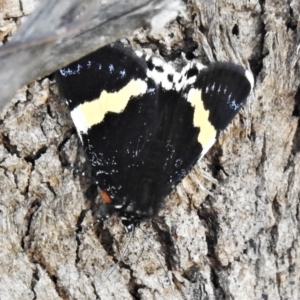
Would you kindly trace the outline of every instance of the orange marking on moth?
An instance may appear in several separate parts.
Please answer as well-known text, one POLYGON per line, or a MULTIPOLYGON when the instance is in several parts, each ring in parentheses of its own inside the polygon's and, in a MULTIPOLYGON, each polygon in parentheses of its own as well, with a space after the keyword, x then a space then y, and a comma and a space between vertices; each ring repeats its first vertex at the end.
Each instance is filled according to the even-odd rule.
POLYGON ((112 202, 111 198, 110 197, 107 192, 106 192, 102 190, 101 189, 101 193, 100 191, 103 201, 108 204, 112 202))

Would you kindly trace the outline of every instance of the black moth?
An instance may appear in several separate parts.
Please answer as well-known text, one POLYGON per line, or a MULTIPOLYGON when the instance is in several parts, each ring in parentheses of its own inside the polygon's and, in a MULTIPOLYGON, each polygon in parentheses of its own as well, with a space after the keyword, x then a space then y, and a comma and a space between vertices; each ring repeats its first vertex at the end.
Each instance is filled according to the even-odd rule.
POLYGON ((139 223, 156 215, 162 206, 164 199, 189 172, 200 158, 208 151, 220 134, 231 121, 245 102, 251 90, 253 79, 251 73, 240 66, 225 62, 218 62, 205 67, 201 64, 191 63, 178 72, 159 58, 148 56, 125 47, 120 42, 104 47, 80 59, 57 72, 57 80, 60 92, 66 100, 74 123, 102 193, 103 202, 100 208, 100 217, 104 221, 114 213, 119 215, 127 231, 132 231, 139 223))

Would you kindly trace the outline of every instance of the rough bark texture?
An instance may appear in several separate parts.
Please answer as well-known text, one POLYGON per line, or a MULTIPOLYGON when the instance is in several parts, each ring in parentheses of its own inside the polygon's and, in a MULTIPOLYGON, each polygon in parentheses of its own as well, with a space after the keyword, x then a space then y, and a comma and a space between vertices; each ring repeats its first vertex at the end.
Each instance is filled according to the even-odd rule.
MULTIPOLYGON (((187 0, 187 18, 179 18, 157 33, 147 37, 142 30, 131 37, 132 45, 141 44, 158 51, 168 60, 180 60, 181 51, 194 54, 196 58, 206 62, 217 60, 228 60, 245 65, 250 64, 256 80, 255 88, 245 108, 235 119, 213 148, 167 199, 165 208, 154 221, 143 224, 137 231, 119 265, 110 273, 128 239, 117 219, 111 219, 107 227, 100 225, 89 227, 93 220, 91 211, 93 191, 87 179, 73 176, 70 165, 80 165, 84 158, 66 107, 57 94, 55 83, 47 78, 31 84, 18 92, 13 105, 2 114, 0 132, 0 214, 1 224, 0 271, 0 299, 251 299, 300 299, 300 236, 299 232, 300 164, 300 91, 299 86, 300 78, 298 53, 300 6, 298 0, 236 1, 187 0)), ((5 13, 0 25, 0 36, 4 41, 16 28, 15 20, 27 13, 24 5, 33 1, 25 0, 19 10, 14 6, 5 13)))
MULTIPOLYGON (((176 17, 182 5, 180 0, 127 0, 120 1, 116 0, 59 0, 44 0, 28 18, 25 23, 21 17, 22 26, 12 37, 9 42, 0 48, 0 84, 1 88, 0 101, 0 111, 9 102, 17 90, 23 86, 39 78, 47 76, 63 66, 105 45, 132 33, 136 29, 143 27, 153 30, 163 26, 176 17)), ((28 7, 33 8, 38 0, 24 0, 19 2, 0 2, 0 11, 4 18, 8 16, 22 16, 22 7, 24 14, 28 13, 28 7), (9 14, 10 9, 13 13, 9 14)), ((4 24, 4 33, 8 31, 4 24)))

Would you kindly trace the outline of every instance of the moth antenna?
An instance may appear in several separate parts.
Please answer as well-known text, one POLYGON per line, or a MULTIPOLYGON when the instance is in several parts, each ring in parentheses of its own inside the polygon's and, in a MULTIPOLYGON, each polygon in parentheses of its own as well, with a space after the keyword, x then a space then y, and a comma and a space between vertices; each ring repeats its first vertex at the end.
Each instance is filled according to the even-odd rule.
POLYGON ((175 291, 174 291, 172 283, 167 271, 159 257, 159 255, 155 248, 153 246, 151 242, 148 234, 146 233, 141 229, 142 233, 143 231, 143 236, 144 236, 146 241, 149 246, 149 247, 157 257, 160 265, 162 268, 165 274, 166 278, 167 278, 172 290, 173 295, 175 296, 175 291))
POLYGON ((121 252, 119 257, 117 261, 108 273, 104 280, 102 282, 103 284, 108 280, 110 276, 114 271, 119 264, 123 259, 124 258, 126 253, 128 253, 128 249, 129 245, 133 238, 135 230, 135 227, 132 228, 134 229, 130 232, 130 236, 129 236, 124 248, 123 249, 121 252))

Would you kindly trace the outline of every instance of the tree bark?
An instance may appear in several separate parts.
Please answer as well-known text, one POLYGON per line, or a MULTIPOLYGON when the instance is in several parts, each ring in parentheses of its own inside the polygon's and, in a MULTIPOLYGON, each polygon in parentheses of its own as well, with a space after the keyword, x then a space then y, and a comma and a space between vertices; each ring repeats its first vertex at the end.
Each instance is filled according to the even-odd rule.
MULTIPOLYGON (((64 0, 58 1, 54 0, 42 1, 42 2, 7 43, 0 50, 0 84, 2 88, 0 96, 0 111, 14 94, 16 90, 40 77, 44 77, 65 65, 105 45, 133 32, 136 28, 143 27, 154 30, 178 14, 181 7, 180 0, 128 0, 121 1, 113 0, 64 0)), ((27 0, 22 2, 6 1, 0 4, 0 10, 4 16, 18 16, 22 14, 21 8, 32 7, 37 0, 27 0), (6 12, 10 8, 12 12, 6 12)))
MULTIPOLYGON (((95 188, 87 177, 74 176, 70 166, 88 168, 66 106, 58 94, 53 78, 43 78, 19 90, 10 106, 1 114, 0 137, 0 213, 1 225, 0 270, 0 299, 218 299, 300 299, 300 225, 299 221, 300 175, 300 100, 299 28, 300 6, 298 1, 240 1, 236 0, 224 1, 188 0, 186 4, 186 17, 180 16, 160 30, 149 34, 141 29, 128 38, 134 49, 142 45, 165 57, 170 62, 180 63, 182 52, 193 54, 196 59, 205 63, 216 61, 231 61, 251 68, 255 78, 255 87, 244 108, 209 152, 166 200, 165 207, 154 220, 142 224, 131 239, 124 231, 117 218, 112 218, 105 224, 90 225, 95 221, 92 216, 95 188), (123 251, 122 261, 115 265, 123 251)), ((3 3, 4 18, 0 22, 0 37, 6 43, 9 34, 13 33, 26 12, 21 10, 35 1, 23 0, 23 7, 9 9, 3 3)))

